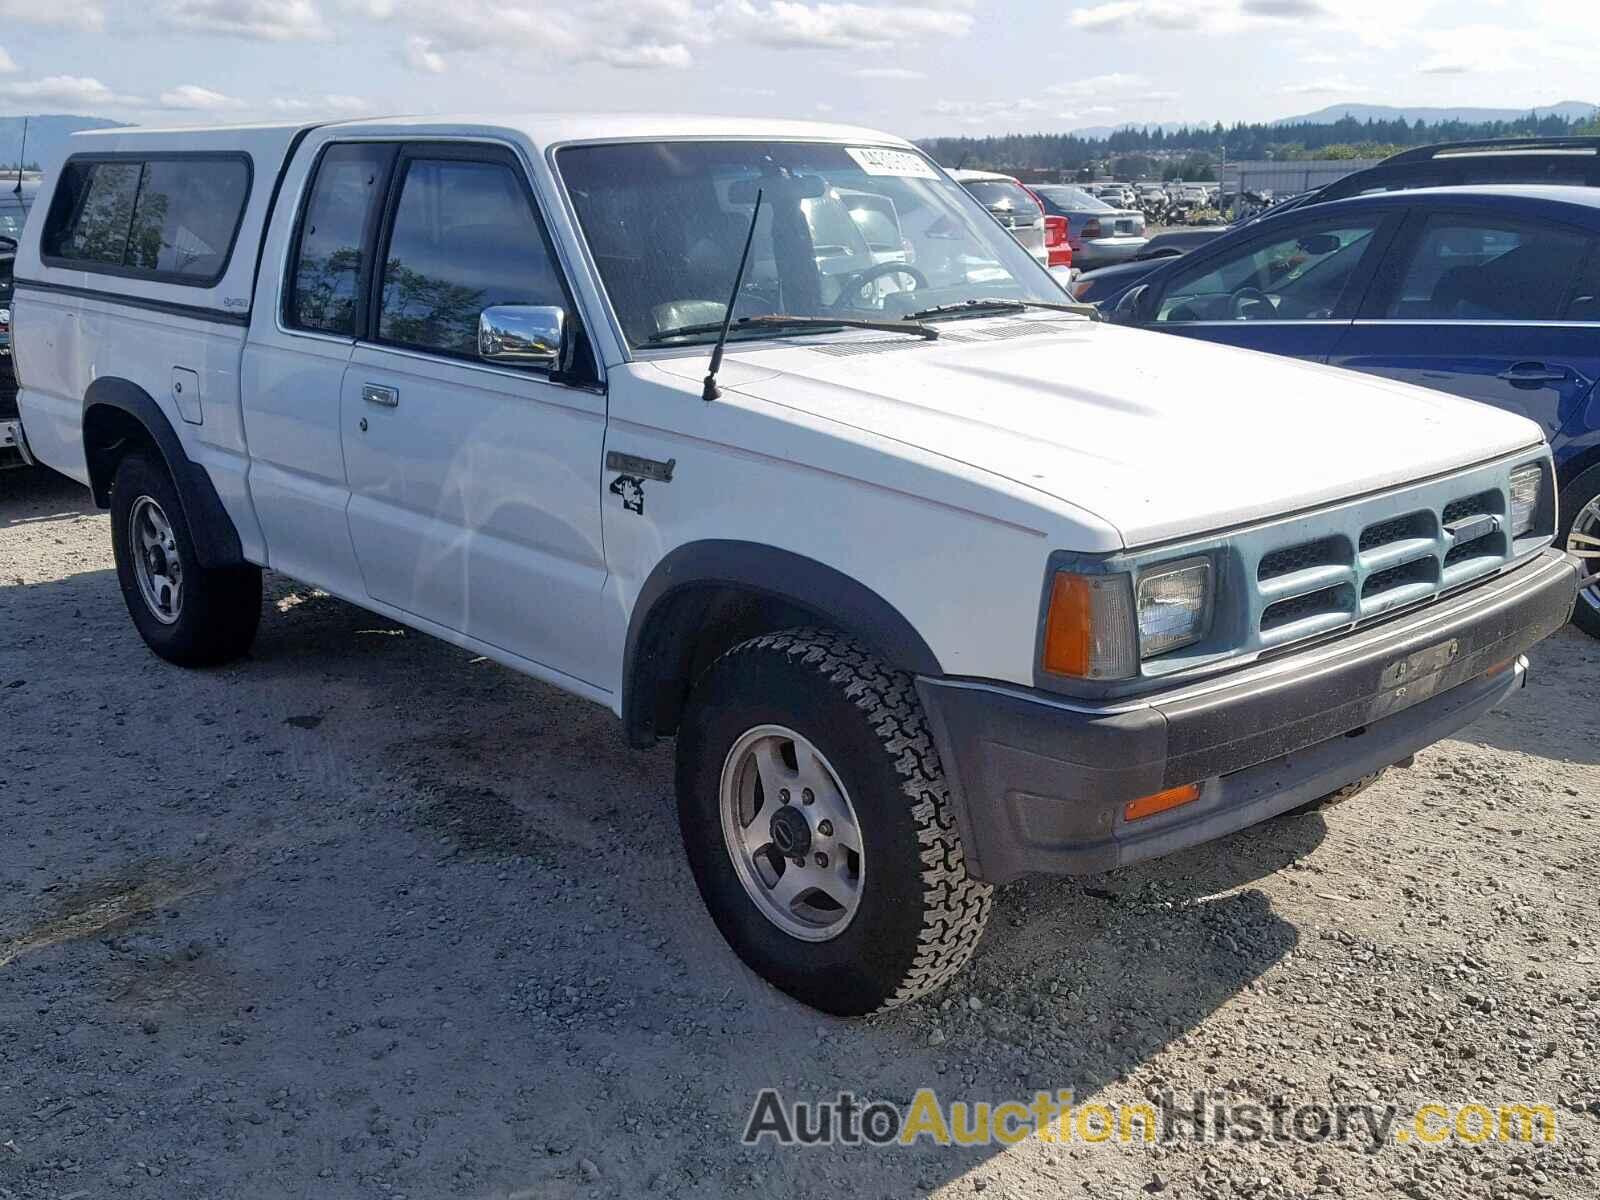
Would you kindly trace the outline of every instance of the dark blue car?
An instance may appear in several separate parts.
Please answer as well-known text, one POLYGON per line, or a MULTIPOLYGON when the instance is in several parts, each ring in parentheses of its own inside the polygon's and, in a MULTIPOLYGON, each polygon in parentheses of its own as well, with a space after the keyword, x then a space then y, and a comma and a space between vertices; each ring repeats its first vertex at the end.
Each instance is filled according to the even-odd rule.
MULTIPOLYGON (((1542 426, 1552 446, 1561 487, 1562 537, 1592 572, 1600 572, 1600 259, 1600 188, 1554 186, 1496 186, 1391 192, 1299 208, 1232 232, 1159 269, 1106 305, 1114 320, 1165 332, 1341 366, 1457 394, 1524 414, 1542 426)), ((1600 638, 1599 581, 1585 588, 1576 620, 1586 631, 1600 638)))

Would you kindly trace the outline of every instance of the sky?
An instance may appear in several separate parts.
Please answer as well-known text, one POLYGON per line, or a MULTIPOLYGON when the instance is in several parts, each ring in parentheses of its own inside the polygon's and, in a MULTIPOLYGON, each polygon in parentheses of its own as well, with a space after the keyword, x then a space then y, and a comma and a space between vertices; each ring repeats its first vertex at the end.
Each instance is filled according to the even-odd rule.
POLYGON ((924 0, 475 0, 0 0, 0 115, 49 112, 101 116, 144 124, 206 124, 372 114, 590 109, 742 113, 850 121, 911 136, 1071 129, 1140 122, 1270 120, 1342 102, 1522 108, 1565 100, 1600 101, 1600 0, 924 0))

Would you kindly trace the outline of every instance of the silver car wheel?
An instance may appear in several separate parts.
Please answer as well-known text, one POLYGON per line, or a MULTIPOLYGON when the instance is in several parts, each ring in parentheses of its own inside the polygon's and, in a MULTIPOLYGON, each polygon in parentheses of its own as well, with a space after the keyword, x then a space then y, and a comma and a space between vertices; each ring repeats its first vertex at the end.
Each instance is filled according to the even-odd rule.
MULTIPOLYGON (((1595 496, 1577 515, 1571 527, 1567 541, 1567 551, 1580 561, 1580 574, 1585 577, 1600 573, 1600 496, 1595 496)), ((1580 594, 1579 601, 1600 612, 1600 581, 1584 589, 1580 594)))
POLYGON ((141 596, 152 615, 163 624, 176 624, 181 614, 183 569, 171 523, 159 504, 148 496, 140 496, 132 506, 129 517, 129 545, 131 550, 133 571, 141 596))
POLYGON ((763 915, 785 933, 804 941, 819 942, 835 938, 848 926, 859 907, 866 872, 860 824, 847 793, 827 758, 804 737, 780 725, 761 725, 747 731, 732 745, 721 771, 719 808, 726 847, 744 888, 763 915))

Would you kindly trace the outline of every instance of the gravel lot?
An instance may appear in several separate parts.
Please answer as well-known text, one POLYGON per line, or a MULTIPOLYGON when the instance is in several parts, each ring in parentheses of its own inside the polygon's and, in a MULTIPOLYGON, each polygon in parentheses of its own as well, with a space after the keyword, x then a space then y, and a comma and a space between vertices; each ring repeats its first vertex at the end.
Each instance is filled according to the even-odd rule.
POLYGON ((158 662, 136 638, 114 581, 106 520, 77 486, 41 472, 0 476, 0 1199, 681 1196, 1283 1197, 1592 1197, 1600 1193, 1600 924, 1596 910, 1600 783, 1600 645, 1568 630, 1536 651, 1532 685, 1511 704, 1338 810, 1277 821, 1199 851, 1091 880, 1034 880, 1001 892, 989 934, 960 983, 933 999, 872 1021, 840 1022, 801 1008, 756 980, 727 950, 702 910, 676 837, 669 750, 629 752, 610 714, 276 576, 254 656, 231 669, 190 674, 158 662), (839 1090, 905 1102, 924 1084, 951 1098, 1003 1100, 1068 1087, 1085 1103, 1212 1088, 1240 1100, 1559 1103, 1560 1139, 1552 1146, 1220 1144, 792 1149, 737 1143, 759 1087, 813 1099, 839 1090))

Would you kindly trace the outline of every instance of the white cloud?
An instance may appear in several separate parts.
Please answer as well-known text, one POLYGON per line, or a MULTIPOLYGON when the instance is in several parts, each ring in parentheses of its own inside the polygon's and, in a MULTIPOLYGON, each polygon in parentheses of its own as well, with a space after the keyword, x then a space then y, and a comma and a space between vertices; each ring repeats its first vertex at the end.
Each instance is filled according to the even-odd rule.
POLYGON ((1424 19, 1432 8, 1444 8, 1448 0, 1112 0, 1075 7, 1067 16, 1070 27, 1089 33, 1149 36, 1177 32, 1196 32, 1208 35, 1308 27, 1339 30, 1369 45, 1392 46, 1414 36, 1429 24, 1424 19))
POLYGON ((405 61, 415 69, 437 74, 446 71, 446 63, 444 57, 434 49, 431 40, 425 37, 414 35, 406 39, 404 54, 405 61))
POLYGON ((1050 118, 1044 104, 1026 97, 1019 98, 988 101, 956 100, 940 100, 925 110, 929 113, 959 124, 976 127, 992 127, 1003 124, 1014 125, 1031 122, 1035 127, 1050 118))
POLYGON ((330 33, 317 6, 310 0, 164 0, 158 10, 158 18, 171 29, 271 41, 290 41, 327 38, 330 33))
MULTIPOLYGON (((691 66, 700 50, 715 43, 741 42, 781 49, 881 50, 930 38, 966 36, 974 27, 973 0, 938 0, 918 5, 898 0, 591 0, 576 5, 567 0, 455 0, 447 5, 430 0, 341 0, 346 9, 376 20, 386 20, 406 33, 402 56, 412 67, 438 74, 458 55, 504 54, 525 62, 570 64, 596 62, 620 68, 679 69, 691 66)), ((881 75, 885 78, 917 78, 921 75, 881 75)))
POLYGON ((1311 95, 1324 94, 1353 95, 1371 92, 1372 87, 1352 81, 1345 76, 1342 75, 1288 85, 1280 89, 1283 95, 1311 95))
POLYGON ((12 73, 19 69, 16 63, 6 51, 3 46, 0 46, 0 73, 12 73))
POLYGON ((0 26, 12 23, 57 27, 96 33, 105 27, 105 10, 97 0, 0 0, 0 26))
POLYGON ((763 6, 747 0, 737 0, 729 6, 738 33, 749 42, 784 48, 878 49, 935 36, 960 37, 970 33, 975 20, 967 5, 931 5, 840 3, 803 3, 798 0, 771 0, 763 6))
POLYGON ((246 107, 243 101, 194 84, 183 84, 162 93, 158 99, 159 105, 164 108, 178 110, 209 111, 214 112, 240 109, 246 107))
POLYGON ((525 65, 530 61, 567 64, 597 62, 624 68, 682 68, 692 62, 691 44, 708 39, 715 22, 697 0, 589 0, 581 5, 554 0, 456 0, 446 5, 427 0, 389 0, 375 4, 365 0, 368 16, 384 15, 407 33, 403 55, 412 66, 435 73, 445 70, 454 56, 462 54, 505 54, 525 65))
POLYGON ((595 55, 602 62, 615 67, 635 69, 663 68, 682 69, 692 65, 692 56, 688 47, 679 41, 671 44, 647 43, 634 46, 613 46, 600 48, 595 55))
POLYGON ((278 97, 269 101, 267 107, 275 113, 297 116, 308 114, 334 114, 343 115, 364 114, 371 111, 372 104, 362 97, 347 95, 327 94, 322 96, 300 97, 278 97))
POLYGON ((89 107, 141 105, 145 102, 137 97, 118 94, 102 82, 94 78, 65 75, 56 75, 38 79, 0 84, 0 96, 26 101, 89 107))
POLYGON ((865 80, 897 80, 902 81, 919 80, 927 78, 924 72, 899 67, 869 67, 857 69, 851 72, 853 77, 865 80))
POLYGON ((1048 94, 1067 97, 1096 97, 1111 93, 1122 93, 1150 87, 1150 81, 1144 76, 1119 72, 1078 79, 1053 85, 1045 89, 1048 94))

